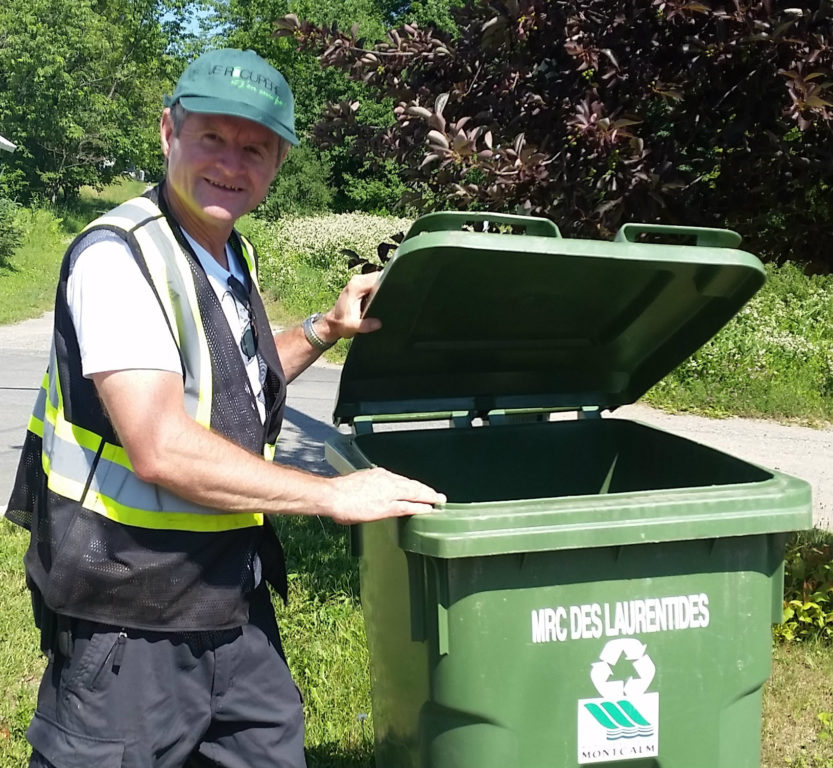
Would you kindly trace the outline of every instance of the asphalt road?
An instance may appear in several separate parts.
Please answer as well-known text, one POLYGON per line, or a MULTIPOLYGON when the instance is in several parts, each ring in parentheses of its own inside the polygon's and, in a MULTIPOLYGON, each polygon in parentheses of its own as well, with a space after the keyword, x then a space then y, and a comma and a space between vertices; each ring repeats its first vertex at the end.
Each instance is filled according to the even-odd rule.
MULTIPOLYGON (((817 527, 833 529, 833 429, 818 430, 760 420, 738 419, 718 420, 686 415, 669 415, 638 404, 617 409, 616 416, 643 422, 724 451, 752 463, 800 477, 811 483, 813 490, 814 522, 817 527)), ((15 474, 19 452, 31 408, 45 368, 51 333, 51 315, 11 326, 0 326, 0 511, 4 510, 15 474)), ((280 459, 285 463, 323 474, 333 474, 323 457, 323 442, 335 432, 330 418, 337 390, 340 367, 317 363, 290 385, 284 428, 279 443, 280 459)))

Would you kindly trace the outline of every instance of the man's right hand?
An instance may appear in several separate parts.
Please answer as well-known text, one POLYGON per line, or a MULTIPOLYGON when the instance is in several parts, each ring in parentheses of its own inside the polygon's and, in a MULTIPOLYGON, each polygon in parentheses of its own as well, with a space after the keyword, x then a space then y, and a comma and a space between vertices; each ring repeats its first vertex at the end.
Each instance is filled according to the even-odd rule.
POLYGON ((372 521, 389 517, 406 516, 431 512, 435 505, 447 503, 445 495, 418 481, 410 479, 381 468, 356 471, 344 476, 333 478, 329 481, 331 497, 328 503, 329 508, 326 514, 338 523, 347 524, 372 521))

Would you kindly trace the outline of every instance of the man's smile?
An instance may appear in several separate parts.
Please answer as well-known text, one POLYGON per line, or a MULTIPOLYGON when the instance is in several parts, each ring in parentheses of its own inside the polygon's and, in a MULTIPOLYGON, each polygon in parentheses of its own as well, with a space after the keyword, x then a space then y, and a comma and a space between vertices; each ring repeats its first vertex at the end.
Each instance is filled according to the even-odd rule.
POLYGON ((214 181, 210 179, 205 178, 204 180, 209 184, 220 189, 228 191, 237 192, 243 191, 242 188, 233 186, 226 185, 219 182, 214 181))

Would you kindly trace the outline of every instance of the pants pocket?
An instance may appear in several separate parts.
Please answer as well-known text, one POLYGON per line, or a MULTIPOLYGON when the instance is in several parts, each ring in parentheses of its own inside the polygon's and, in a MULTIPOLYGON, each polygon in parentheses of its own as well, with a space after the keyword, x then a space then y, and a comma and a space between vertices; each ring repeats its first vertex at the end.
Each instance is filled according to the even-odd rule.
POLYGON ((27 739, 35 751, 44 757, 57 768, 121 768, 124 751, 124 742, 120 740, 91 737, 73 732, 46 717, 41 712, 36 712, 26 734, 27 739))
POLYGON ((88 638, 83 636, 76 637, 72 657, 65 669, 66 676, 64 684, 67 690, 79 692, 85 689, 91 691, 101 687, 101 679, 108 668, 112 666, 119 641, 120 635, 119 631, 95 631, 88 638))

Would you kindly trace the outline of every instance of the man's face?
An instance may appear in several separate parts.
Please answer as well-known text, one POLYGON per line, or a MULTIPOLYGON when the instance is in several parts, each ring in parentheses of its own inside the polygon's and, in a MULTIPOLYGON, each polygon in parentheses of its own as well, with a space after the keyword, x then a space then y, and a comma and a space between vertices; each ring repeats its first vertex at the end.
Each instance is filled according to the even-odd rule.
POLYGON ((188 113, 178 136, 174 135, 170 111, 166 108, 161 119, 161 136, 163 153, 167 159, 167 181, 175 210, 183 227, 196 237, 203 230, 223 232, 230 229, 238 218, 254 209, 265 197, 283 158, 285 145, 272 130, 250 120, 223 115, 188 113))

